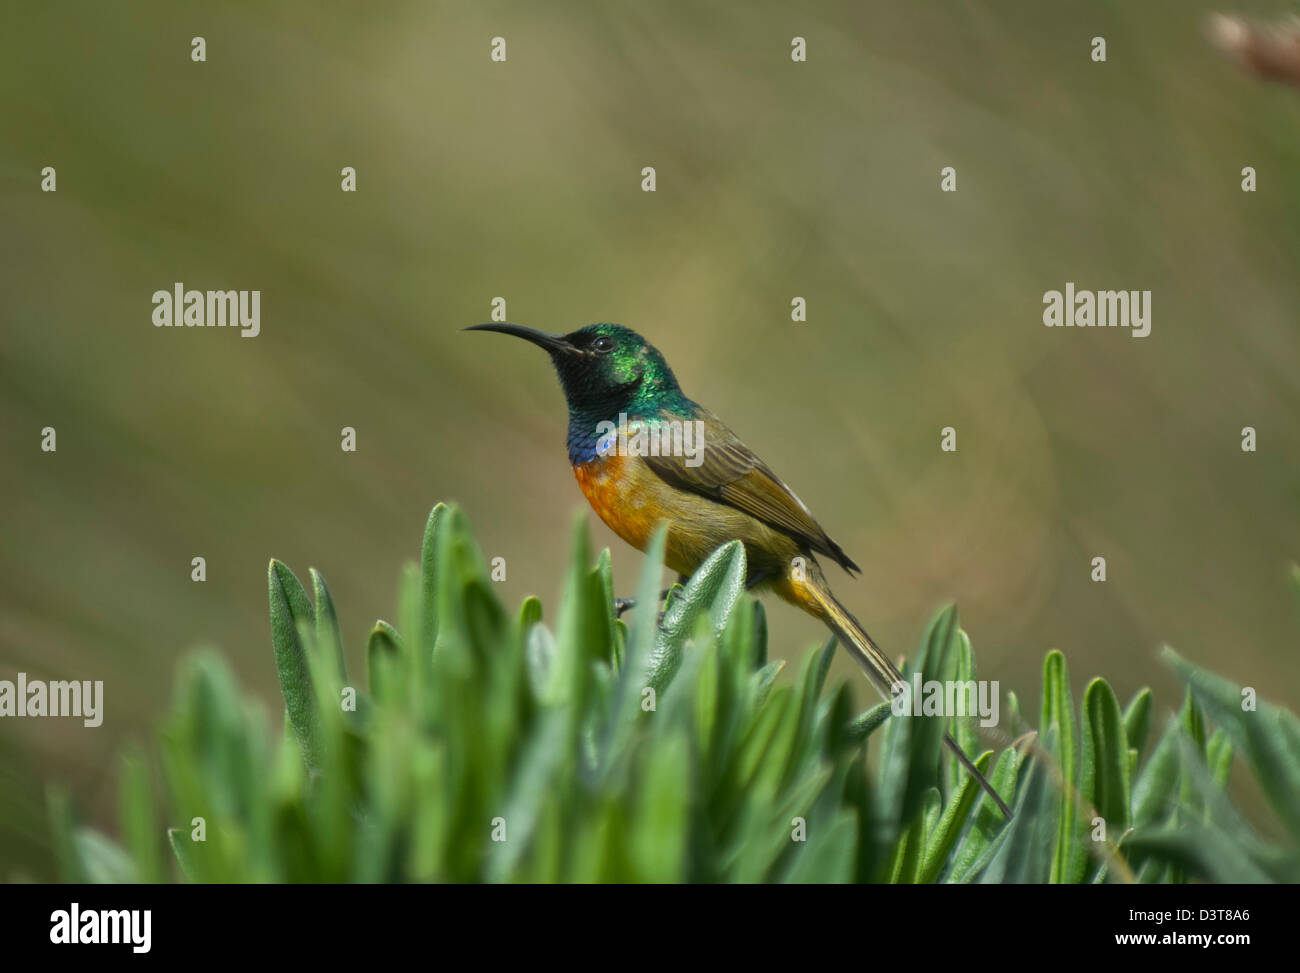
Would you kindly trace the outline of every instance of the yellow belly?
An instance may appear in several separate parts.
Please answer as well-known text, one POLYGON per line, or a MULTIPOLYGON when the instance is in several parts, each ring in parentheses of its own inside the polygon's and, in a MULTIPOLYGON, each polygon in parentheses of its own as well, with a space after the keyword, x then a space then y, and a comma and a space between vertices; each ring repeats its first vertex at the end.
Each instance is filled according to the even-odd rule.
POLYGON ((793 538, 774 530, 752 516, 727 505, 673 487, 657 476, 639 456, 610 455, 574 467, 575 476, 584 495, 603 522, 627 543, 644 552, 658 523, 668 524, 664 563, 676 573, 690 575, 718 547, 734 538, 744 542, 750 574, 774 578, 786 576, 794 558, 802 554, 793 538))

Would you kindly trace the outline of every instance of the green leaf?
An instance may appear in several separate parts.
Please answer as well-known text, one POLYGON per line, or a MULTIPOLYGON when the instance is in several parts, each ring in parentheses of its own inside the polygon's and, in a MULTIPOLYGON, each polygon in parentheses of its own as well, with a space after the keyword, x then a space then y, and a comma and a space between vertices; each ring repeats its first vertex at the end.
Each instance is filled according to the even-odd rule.
POLYGON ((160 841, 160 833, 154 809, 153 793, 146 758, 136 748, 130 748, 122 755, 119 791, 119 817, 122 822, 126 841, 138 880, 144 883, 157 884, 164 880, 160 841))
MULTIPOLYGON (((929 835, 916 882, 928 884, 937 880, 978 797, 983 791, 974 777, 966 774, 955 796, 943 810, 942 816, 934 830, 929 835)), ((981 774, 986 774, 992 762, 993 751, 986 751, 972 761, 981 774)))
POLYGON ((1133 835, 1125 842, 1130 854, 1156 856, 1162 861, 1176 863, 1189 874, 1207 881, 1228 884, 1255 884, 1271 882, 1271 877, 1251 860, 1247 851, 1225 833, 1193 819, 1181 823, 1178 827, 1133 835))
POLYGON ((56 871, 61 881, 69 884, 84 883, 86 879, 76 848, 74 836, 76 828, 71 798, 66 789, 59 785, 52 784, 47 787, 46 800, 56 871))
POLYGON ((598 591, 602 608, 600 615, 603 630, 599 641, 592 647, 591 654, 616 670, 622 664, 619 642, 616 630, 616 618, 612 608, 615 598, 611 556, 608 548, 604 548, 597 557, 591 580, 593 590, 598 591))
POLYGON ((198 882, 195 872, 190 851, 188 834, 184 829, 170 828, 167 832, 167 837, 182 875, 187 882, 198 882))
MULTIPOLYGON (((897 716, 887 723, 879 774, 877 823, 879 840, 891 840, 888 835, 901 833, 920 812, 926 791, 941 784, 941 760, 946 720, 940 716, 913 715, 919 701, 913 699, 906 715, 897 716)), ((948 606, 937 613, 930 625, 917 662, 923 689, 927 682, 938 681, 941 685, 953 680, 958 662, 958 616, 954 606, 948 606)), ((920 849, 914 845, 913 852, 919 856, 920 849)))
POLYGON ((686 877, 687 852, 691 835, 691 792, 689 746, 685 733, 672 733, 647 754, 646 765, 639 779, 638 797, 633 815, 630 854, 636 880, 660 883, 680 882, 686 877))
POLYGON ((847 738, 852 744, 857 745, 865 742, 872 732, 887 721, 891 713, 891 704, 886 701, 882 701, 854 718, 847 731, 847 738))
POLYGON ((1144 688, 1138 692, 1130 702, 1124 714, 1125 735, 1130 747, 1140 755, 1145 745, 1150 730, 1153 698, 1150 689, 1144 688))
POLYGON ((1055 741, 1056 747, 1046 747, 1046 752, 1056 760, 1063 786, 1053 798, 1058 808, 1057 835, 1051 865, 1049 881, 1053 883, 1082 881, 1083 871, 1075 850, 1080 840, 1075 803, 1071 796, 1077 785, 1075 727, 1068 669, 1064 656, 1056 649, 1047 654, 1044 663, 1041 738, 1044 742, 1055 741))
POLYGON ((1158 822, 1165 820, 1171 811, 1179 788, 1181 773, 1177 742, 1181 729, 1176 721, 1171 720, 1152 754, 1134 782, 1132 799, 1134 826, 1140 829, 1148 829, 1158 822))
POLYGON ((299 625, 315 625, 314 612, 304 589, 292 572, 282 562, 272 559, 268 573, 271 628, 275 658, 283 696, 291 724, 299 740, 308 765, 318 766, 320 757, 320 746, 318 720, 308 661, 300 633, 299 625))
POLYGON ((1220 789, 1226 789, 1230 772, 1234 750, 1232 743, 1226 731, 1222 728, 1217 728, 1207 742, 1206 755, 1207 763, 1211 771, 1215 786, 1220 789))
MULTIPOLYGON (((1051 770, 1042 758, 1035 758, 1030 764, 1020 802, 1015 808, 1014 817, 990 845, 984 862, 977 862, 970 870, 980 883, 1040 884, 1048 881, 1054 863, 1057 835, 1050 782, 1051 770)), ((1055 730, 1050 730, 1043 750, 1051 753, 1055 730)))
POLYGON ((751 676, 751 680, 753 687, 753 703, 755 708, 759 708, 766 702, 775 681, 786 665, 785 660, 777 660, 766 664, 751 676))
POLYGON ((557 649, 555 638, 543 624, 537 624, 530 628, 525 636, 526 644, 525 649, 530 686, 536 698, 542 701, 546 700, 557 649))
POLYGON ((761 668, 768 663, 768 630, 765 610, 761 601, 755 600, 752 604, 754 627, 754 657, 753 664, 755 668, 761 668))
MULTIPOLYGON (((961 840, 946 880, 950 882, 963 882, 972 877, 975 867, 986 855, 999 836, 1005 832, 1008 823, 992 799, 979 788, 976 797, 980 802, 965 837, 961 840)), ((992 774, 988 779, 1001 798, 1013 807, 1016 787, 1023 758, 1021 752, 1013 748, 1007 748, 999 755, 992 774)), ((974 779, 968 777, 969 782, 978 786, 974 779)))
POLYGON ((401 638, 397 631, 387 622, 378 620, 368 636, 366 650, 367 686, 372 696, 379 700, 394 698, 398 694, 401 675, 401 638))
POLYGON ((593 572, 585 514, 581 513, 574 520, 569 568, 557 624, 555 657, 550 669, 545 698, 550 703, 565 702, 581 708, 589 683, 589 664, 594 658, 606 661, 612 658, 612 605, 607 598, 608 593, 598 574, 593 572))
POLYGON ((1006 703, 1005 712, 1002 718, 1002 726, 1008 729, 1013 737, 1018 737, 1029 730, 1022 714, 1018 695, 1013 691, 1009 689, 1006 693, 1006 703))
POLYGON ((744 545, 733 540, 714 551, 691 577, 678 599, 674 600, 665 612, 656 643, 648 661, 648 684, 660 692, 671 682, 682 660, 682 653, 698 619, 706 616, 713 631, 721 635, 731 613, 744 591, 746 568, 744 545))
POLYGON ((347 683, 347 671, 340 626, 332 598, 323 575, 314 568, 310 568, 309 573, 312 581, 315 600, 316 639, 336 666, 340 682, 347 683))
POLYGON ((1188 686, 1195 699, 1227 733, 1252 767, 1270 805, 1295 840, 1300 840, 1300 722, 1293 714, 1257 698, 1254 693, 1193 665, 1166 647, 1161 654, 1188 686))
MULTIPOLYGON (((1107 835, 1112 842, 1129 827, 1130 819, 1129 750, 1117 697, 1104 679, 1096 678, 1088 684, 1083 698, 1079 795, 1105 822, 1107 835)), ((1096 873, 1097 862, 1090 857, 1089 848, 1082 837, 1075 843, 1070 863, 1070 880, 1079 883, 1088 872, 1096 873)), ((1080 830, 1085 836, 1091 831, 1090 822, 1084 821, 1080 830)))
POLYGON ((109 838, 92 829, 78 829, 74 837, 74 844, 86 881, 91 884, 105 884, 114 885, 131 884, 140 880, 135 863, 129 854, 109 838))
MULTIPOLYGON (((959 685, 975 684, 975 670, 973 648, 968 634, 963 630, 958 630, 958 658, 955 678, 959 685)), ((955 741, 963 752, 969 755, 979 751, 980 743, 977 732, 973 724, 972 714, 968 713, 966 718, 953 718, 952 723, 952 734, 955 741)), ((948 762, 948 793, 955 793, 961 789, 968 774, 956 759, 948 762)))
POLYGON ((797 852, 792 866, 784 878, 785 883, 798 884, 802 883, 815 884, 844 883, 853 880, 853 866, 859 830, 858 816, 851 810, 845 809, 838 812, 828 824, 813 831, 797 852))
POLYGON ((655 530, 646 549, 646 556, 635 595, 637 606, 628 635, 627 654, 623 669, 628 676, 620 682, 620 700, 625 707, 639 699, 641 690, 648 682, 648 667, 654 651, 657 634, 657 607, 664 552, 666 548, 667 525, 660 525, 655 530))
POLYGON ((825 644, 818 659, 817 667, 811 686, 811 690, 814 697, 820 696, 831 667, 837 645, 837 638, 833 634, 825 644))
POLYGON ((421 627, 418 633, 417 643, 423 653, 431 652, 437 641, 438 629, 437 607, 438 603, 439 567, 438 560, 439 536, 445 523, 450 520, 451 507, 443 503, 438 503, 431 510, 426 522, 421 549, 420 578, 421 609, 420 613, 421 627))
POLYGON ((546 795, 556 784, 557 777, 562 777, 561 769, 569 756, 569 745, 566 741, 569 731, 565 714, 558 710, 552 710, 544 717, 538 731, 526 744, 513 779, 509 796, 501 813, 508 829, 505 841, 488 841, 489 859, 487 874, 490 881, 507 881, 528 850, 546 795))

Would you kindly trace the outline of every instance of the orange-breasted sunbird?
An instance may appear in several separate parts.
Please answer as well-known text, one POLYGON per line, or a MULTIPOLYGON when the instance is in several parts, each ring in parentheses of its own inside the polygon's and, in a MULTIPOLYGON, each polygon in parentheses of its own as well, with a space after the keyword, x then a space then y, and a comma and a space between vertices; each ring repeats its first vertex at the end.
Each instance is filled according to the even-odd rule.
MULTIPOLYGON (((636 332, 617 324, 596 323, 561 336, 511 324, 491 322, 466 329, 492 331, 522 338, 547 351, 559 376, 569 409, 568 454, 578 485, 597 514, 621 539, 644 552, 657 526, 666 523, 665 565, 682 576, 690 576, 717 547, 737 539, 745 545, 748 589, 767 589, 824 622, 843 644, 886 700, 892 700, 896 685, 906 685, 901 674, 857 620, 834 596, 815 555, 825 556, 851 574, 861 570, 818 523, 802 500, 714 414, 686 397, 662 354, 636 332), (617 436, 661 444, 669 442, 682 448, 620 449, 617 436)), ((948 733, 944 742, 1008 817, 1012 812, 948 733)))

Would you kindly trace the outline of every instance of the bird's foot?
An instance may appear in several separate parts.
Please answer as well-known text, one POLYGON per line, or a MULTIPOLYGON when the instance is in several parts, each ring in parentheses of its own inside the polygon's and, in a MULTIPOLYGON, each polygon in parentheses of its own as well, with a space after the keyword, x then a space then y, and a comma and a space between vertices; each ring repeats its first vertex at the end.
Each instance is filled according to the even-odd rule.
MULTIPOLYGON (((631 597, 627 598, 614 598, 614 606, 616 617, 621 617, 623 613, 635 607, 637 602, 636 598, 631 597)), ((669 595, 671 588, 661 590, 658 597, 658 603, 662 604, 669 595)), ((662 613, 660 613, 660 620, 662 617, 662 613)))

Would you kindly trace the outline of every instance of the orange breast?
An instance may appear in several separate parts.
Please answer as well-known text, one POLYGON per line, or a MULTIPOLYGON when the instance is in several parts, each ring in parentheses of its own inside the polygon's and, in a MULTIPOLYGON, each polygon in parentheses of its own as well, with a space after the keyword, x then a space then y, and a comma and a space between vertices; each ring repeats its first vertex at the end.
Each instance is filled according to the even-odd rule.
POLYGON ((644 550, 656 525, 665 519, 665 512, 648 478, 655 477, 639 458, 614 454, 572 467, 581 490, 601 520, 623 540, 640 550, 644 550))

